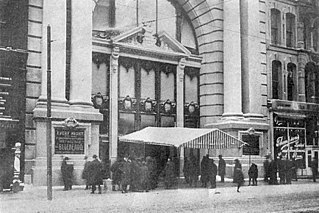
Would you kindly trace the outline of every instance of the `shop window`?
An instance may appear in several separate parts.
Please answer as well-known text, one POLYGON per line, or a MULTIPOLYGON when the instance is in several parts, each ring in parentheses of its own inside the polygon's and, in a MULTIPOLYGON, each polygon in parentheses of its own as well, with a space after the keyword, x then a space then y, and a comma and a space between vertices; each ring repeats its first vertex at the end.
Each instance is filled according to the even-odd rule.
POLYGON ((286 16, 286 46, 289 47, 294 47, 295 45, 295 16, 293 14, 289 13, 287 13, 286 16))
POLYGON ((281 81, 282 67, 281 62, 277 61, 273 61, 272 64, 272 98, 275 99, 280 99, 281 97, 281 81))
POLYGON ((305 68, 305 90, 306 102, 317 103, 318 103, 318 88, 319 90, 318 83, 318 76, 317 71, 318 73, 318 67, 316 67, 314 63, 308 63, 305 68))
POLYGON ((296 85, 295 81, 296 69, 296 65, 292 63, 289 63, 287 66, 287 72, 288 70, 287 79, 287 98, 290 102, 291 101, 295 100, 296 90, 295 92, 296 85))
POLYGON ((281 36, 281 29, 280 31, 281 24, 281 20, 280 16, 281 14, 279 10, 275 9, 271 9, 271 43, 277 45, 277 44, 281 44, 280 40, 281 36))

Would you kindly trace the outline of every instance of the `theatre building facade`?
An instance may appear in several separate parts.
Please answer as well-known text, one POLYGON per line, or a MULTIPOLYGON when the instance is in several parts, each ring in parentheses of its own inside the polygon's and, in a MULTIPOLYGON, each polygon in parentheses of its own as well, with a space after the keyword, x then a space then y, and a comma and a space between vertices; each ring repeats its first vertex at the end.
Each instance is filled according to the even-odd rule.
MULTIPOLYGON (((60 0, 50 1, 34 0, 19 2, 26 7, 22 10, 29 14, 25 18, 25 46, 13 48, 25 50, 18 53, 25 57, 24 72, 19 81, 23 86, 20 108, 24 106, 21 112, 24 116, 11 116, 22 127, 15 132, 24 134, 12 140, 22 142, 22 180, 38 185, 46 185, 47 141, 47 74, 48 56, 51 56, 52 114, 52 145, 53 185, 61 184, 60 164, 62 156, 68 156, 74 164, 75 183, 82 184, 81 175, 85 156, 99 155, 100 160, 113 162, 127 151, 127 145, 118 141, 120 137, 147 127, 217 128, 247 143, 239 148, 206 150, 184 149, 185 157, 192 153, 199 159, 208 152, 213 159, 222 153, 227 162, 227 175, 231 177, 234 158, 240 159, 246 175, 250 163, 255 161, 260 167, 260 176, 264 156, 270 154, 274 159, 281 153, 301 159, 300 175, 309 175, 308 165, 310 156, 318 156, 318 132, 317 127, 318 105, 318 22, 315 1, 259 1, 241 0, 225 1, 215 0, 211 1, 163 0, 156 1, 142 0, 60 0), (51 28, 51 50, 47 48, 48 24, 51 28)), ((174 151, 157 146, 154 152, 159 150, 174 156, 174 151)), ((10 77, 2 68, 0 81, 7 81, 10 77)), ((8 1, 1 0, 1 6, 4 11, 10 7, 8 1)), ((10 43, 1 44, 1 54, 6 51, 10 43)), ((7 34, 14 31, 6 28, 7 34)))

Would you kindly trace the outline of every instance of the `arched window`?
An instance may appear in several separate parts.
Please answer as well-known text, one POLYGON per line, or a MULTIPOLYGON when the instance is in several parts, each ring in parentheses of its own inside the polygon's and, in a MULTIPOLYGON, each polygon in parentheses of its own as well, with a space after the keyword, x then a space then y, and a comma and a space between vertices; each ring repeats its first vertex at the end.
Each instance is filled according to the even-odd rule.
POLYGON ((294 47, 295 45, 295 15, 290 13, 287 13, 286 16, 286 46, 289 47, 294 47))
POLYGON ((180 42, 194 54, 198 54, 196 40, 194 30, 188 17, 184 15, 181 8, 173 3, 173 1, 163 0, 159 1, 141 0, 99 0, 93 12, 93 30, 102 31, 109 30, 122 31, 126 31, 141 25, 146 24, 150 25, 154 34, 161 31, 164 31, 180 42))
POLYGON ((282 75, 282 66, 280 61, 275 60, 275 61, 272 62, 272 98, 275 99, 280 99, 281 97, 282 92, 281 91, 282 87, 281 83, 282 75))
POLYGON ((296 65, 292 63, 288 63, 287 68, 288 73, 287 76, 287 95, 287 100, 291 101, 295 100, 296 92, 296 73, 296 65))
POLYGON ((315 64, 310 62, 309 64, 308 62, 305 68, 305 90, 306 102, 317 103, 318 101, 318 88, 319 90, 318 83, 318 75, 316 71, 316 69, 318 69, 315 65, 315 64))
POLYGON ((281 14, 279 10, 275 9, 271 9, 271 43, 274 44, 281 44, 281 29, 281 20, 280 16, 281 14))

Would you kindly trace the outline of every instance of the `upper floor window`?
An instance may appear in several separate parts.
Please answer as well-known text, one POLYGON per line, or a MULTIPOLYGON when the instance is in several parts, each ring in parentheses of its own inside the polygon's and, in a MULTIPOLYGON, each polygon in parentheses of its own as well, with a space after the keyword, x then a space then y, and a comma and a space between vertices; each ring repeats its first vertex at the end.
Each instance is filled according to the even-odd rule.
POLYGON ((287 76, 287 100, 292 101, 296 98, 294 98, 296 95, 296 86, 295 81, 296 69, 296 65, 292 63, 288 63, 287 68, 288 73, 287 76))
POLYGON ((309 62, 305 67, 305 90, 306 102, 317 103, 318 103, 319 91, 318 92, 319 86, 318 71, 318 66, 317 66, 313 63, 309 62))
POLYGON ((271 43, 274 44, 280 44, 281 32, 280 28, 281 26, 281 20, 280 16, 281 14, 279 10, 275 9, 271 9, 271 43))
POLYGON ((99 0, 93 12, 93 30, 101 31, 108 30, 125 31, 139 26, 144 23, 150 25, 154 34, 161 31, 164 31, 180 42, 193 53, 197 54, 197 45, 194 30, 188 17, 183 12, 181 8, 172 1, 166 0, 157 1, 143 0, 99 0))
POLYGON ((280 61, 276 61, 276 60, 272 62, 272 97, 273 99, 277 99, 281 98, 281 80, 282 66, 280 61))
POLYGON ((295 45, 295 16, 293 14, 289 13, 287 13, 286 16, 286 46, 289 47, 294 47, 295 45))

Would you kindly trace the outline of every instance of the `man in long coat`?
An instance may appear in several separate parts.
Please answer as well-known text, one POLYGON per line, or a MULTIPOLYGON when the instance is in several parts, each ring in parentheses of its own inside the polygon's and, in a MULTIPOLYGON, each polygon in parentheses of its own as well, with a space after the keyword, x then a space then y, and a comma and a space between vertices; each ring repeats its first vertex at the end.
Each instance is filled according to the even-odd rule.
POLYGON ((310 164, 312 171, 313 182, 316 182, 316 180, 318 173, 318 162, 316 158, 314 156, 313 159, 311 161, 311 166, 310 164))
POLYGON ((72 185, 73 169, 73 164, 67 160, 69 160, 69 158, 67 157, 65 157, 62 162, 61 167, 62 178, 64 183, 64 190, 70 190, 72 189, 72 185))
POLYGON ((207 183, 209 180, 209 158, 207 156, 203 156, 201 163, 201 177, 202 187, 207 187, 207 183))
POLYGON ((112 191, 115 191, 116 189, 116 185, 118 185, 118 190, 120 190, 121 178, 121 172, 120 168, 122 163, 119 158, 118 160, 114 162, 110 169, 112 173, 112 191))
POLYGON ((91 194, 95 194, 94 193, 96 189, 96 184, 98 187, 98 193, 101 194, 101 185, 103 185, 102 167, 102 166, 101 162, 97 159, 97 155, 93 155, 93 161, 89 163, 88 168, 88 176, 89 174, 88 181, 89 185, 93 186, 92 187, 92 191, 91 194))
POLYGON ((209 168, 209 180, 211 184, 211 188, 216 188, 216 179, 217 171, 218 169, 216 164, 215 164, 213 159, 209 159, 209 157, 207 156, 209 168))
POLYGON ((223 160, 222 155, 217 156, 219 157, 218 168, 218 173, 221 178, 221 182, 223 183, 224 181, 224 177, 226 173, 226 163, 224 159, 223 160))
POLYGON ((122 193, 127 193, 128 187, 131 183, 131 160, 127 158, 129 157, 124 157, 124 159, 123 163, 122 163, 120 168, 121 172, 121 181, 122 189, 122 193))

